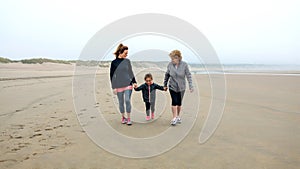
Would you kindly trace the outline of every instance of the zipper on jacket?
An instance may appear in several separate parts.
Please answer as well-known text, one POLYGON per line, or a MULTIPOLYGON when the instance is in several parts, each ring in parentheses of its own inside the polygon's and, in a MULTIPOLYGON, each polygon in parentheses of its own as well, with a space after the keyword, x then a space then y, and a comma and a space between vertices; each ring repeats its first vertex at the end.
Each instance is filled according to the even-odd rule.
POLYGON ((148 90, 149 98, 149 102, 150 104, 151 100, 150 97, 151 99, 150 94, 150 85, 148 85, 148 90))

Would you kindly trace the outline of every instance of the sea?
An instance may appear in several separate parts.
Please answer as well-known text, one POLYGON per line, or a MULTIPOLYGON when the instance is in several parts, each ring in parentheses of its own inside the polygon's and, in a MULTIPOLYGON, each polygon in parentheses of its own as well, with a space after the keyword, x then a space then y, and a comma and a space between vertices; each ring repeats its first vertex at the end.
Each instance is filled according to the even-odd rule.
POLYGON ((222 74, 253 75, 274 75, 279 76, 277 75, 284 76, 300 76, 300 65, 272 65, 252 64, 237 64, 217 65, 202 65, 190 64, 191 73, 194 74, 222 74))

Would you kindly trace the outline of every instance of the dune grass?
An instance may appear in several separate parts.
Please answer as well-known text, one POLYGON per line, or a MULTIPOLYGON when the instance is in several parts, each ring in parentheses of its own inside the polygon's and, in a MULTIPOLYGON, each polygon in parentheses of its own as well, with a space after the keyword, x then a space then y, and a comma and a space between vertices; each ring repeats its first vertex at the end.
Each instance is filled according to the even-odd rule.
POLYGON ((11 63, 13 61, 7 58, 0 57, 0 63, 11 63))
POLYGON ((0 58, 0 63, 7 63, 20 62, 24 64, 38 64, 47 63, 45 62, 50 63, 66 64, 70 64, 75 62, 73 61, 57 60, 50 59, 44 58, 35 58, 29 59, 15 60, 11 60, 7 58, 1 57, 0 58))

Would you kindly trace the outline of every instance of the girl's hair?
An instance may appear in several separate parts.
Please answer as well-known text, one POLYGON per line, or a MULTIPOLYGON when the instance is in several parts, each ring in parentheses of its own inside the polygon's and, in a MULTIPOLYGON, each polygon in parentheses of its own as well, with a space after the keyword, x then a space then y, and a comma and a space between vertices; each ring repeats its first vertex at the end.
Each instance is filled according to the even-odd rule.
POLYGON ((180 51, 178 50, 174 50, 168 55, 172 58, 179 58, 177 59, 182 60, 182 56, 180 51))
POLYGON ((122 44, 119 44, 115 52, 114 51, 114 55, 116 56, 116 58, 126 50, 128 50, 128 48, 129 47, 125 46, 121 43, 122 44))
POLYGON ((153 80, 153 77, 151 73, 146 73, 148 74, 145 74, 144 80, 146 80, 147 78, 151 78, 149 79, 153 80))

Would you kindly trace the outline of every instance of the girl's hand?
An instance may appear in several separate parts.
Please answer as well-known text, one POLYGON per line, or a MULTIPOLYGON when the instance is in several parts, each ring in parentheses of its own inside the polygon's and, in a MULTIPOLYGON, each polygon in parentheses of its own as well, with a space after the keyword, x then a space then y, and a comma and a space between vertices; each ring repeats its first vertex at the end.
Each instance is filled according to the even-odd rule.
POLYGON ((164 87, 164 91, 167 91, 168 87, 164 87))
POLYGON ((113 92, 116 96, 117 93, 117 89, 113 89, 113 92))
POLYGON ((138 86, 135 82, 133 85, 134 88, 137 88, 138 86))

